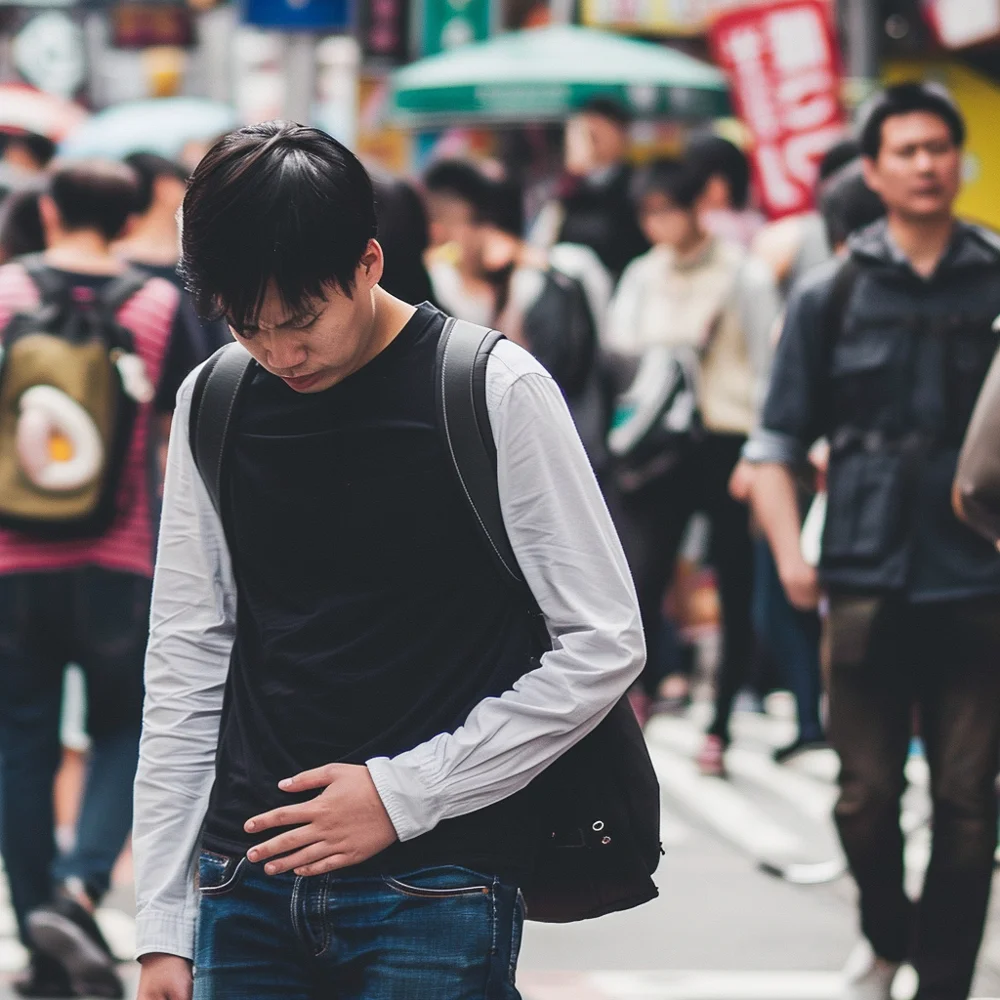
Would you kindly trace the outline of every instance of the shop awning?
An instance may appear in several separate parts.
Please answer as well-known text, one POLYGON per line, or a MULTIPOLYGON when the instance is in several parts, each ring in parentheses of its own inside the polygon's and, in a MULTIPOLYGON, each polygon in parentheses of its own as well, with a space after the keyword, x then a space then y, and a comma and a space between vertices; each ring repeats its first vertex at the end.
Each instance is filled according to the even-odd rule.
POLYGON ((638 117, 696 119, 719 117, 731 113, 725 76, 710 65, 673 49, 582 27, 556 26, 508 33, 482 43, 472 44, 418 61, 394 73, 391 82, 389 116, 399 124, 424 127, 446 126, 470 121, 508 123, 559 119, 596 94, 616 99, 638 117))

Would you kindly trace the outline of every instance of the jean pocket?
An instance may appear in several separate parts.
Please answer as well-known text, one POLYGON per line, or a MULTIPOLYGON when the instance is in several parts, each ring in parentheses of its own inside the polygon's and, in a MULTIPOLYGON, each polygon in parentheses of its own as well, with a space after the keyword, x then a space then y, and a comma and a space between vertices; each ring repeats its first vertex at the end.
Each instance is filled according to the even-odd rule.
POLYGON ((383 881, 387 887, 404 896, 427 899, 443 899, 481 895, 488 896, 494 891, 494 878, 457 866, 443 866, 423 869, 397 876, 383 875, 383 881))
POLYGON ((237 887, 248 864, 246 857, 231 857, 203 850, 199 856, 196 888, 202 897, 212 897, 226 895, 237 887))

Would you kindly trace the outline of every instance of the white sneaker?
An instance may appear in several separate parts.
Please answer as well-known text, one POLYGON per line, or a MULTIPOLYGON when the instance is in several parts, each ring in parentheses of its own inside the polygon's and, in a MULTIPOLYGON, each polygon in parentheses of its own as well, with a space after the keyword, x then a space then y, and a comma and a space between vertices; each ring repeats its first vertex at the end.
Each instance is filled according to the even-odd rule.
POLYGON ((844 983, 839 1000, 892 1000, 892 985, 901 963, 891 962, 877 956, 867 940, 862 940, 851 953, 843 973, 844 983))

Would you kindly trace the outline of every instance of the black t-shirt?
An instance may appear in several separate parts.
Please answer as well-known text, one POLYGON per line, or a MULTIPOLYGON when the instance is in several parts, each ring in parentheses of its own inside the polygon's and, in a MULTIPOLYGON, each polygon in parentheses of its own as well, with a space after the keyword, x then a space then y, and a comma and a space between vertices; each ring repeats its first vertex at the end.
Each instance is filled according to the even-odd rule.
MULTIPOLYGON (((277 789, 279 779, 332 762, 362 763, 374 757, 397 755, 460 725, 483 698, 500 695, 533 666, 539 651, 529 614, 499 575, 479 534, 438 430, 433 372, 444 314, 424 304, 395 340, 364 368, 323 393, 299 394, 260 368, 252 379, 234 417, 224 502, 226 524, 238 594, 237 627, 220 730, 216 778, 204 829, 205 846, 224 853, 243 852, 256 841, 242 830, 247 818, 295 799, 277 789)), ((519 878, 531 867, 536 817, 530 789, 487 809, 444 822, 424 836, 392 847, 370 863, 375 868, 398 873, 433 864, 457 864, 519 878)))

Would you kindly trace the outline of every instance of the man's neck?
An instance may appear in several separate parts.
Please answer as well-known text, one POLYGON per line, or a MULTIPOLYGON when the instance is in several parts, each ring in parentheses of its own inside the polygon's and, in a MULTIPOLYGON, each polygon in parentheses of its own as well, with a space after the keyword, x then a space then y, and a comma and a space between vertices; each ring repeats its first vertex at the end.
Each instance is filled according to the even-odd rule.
POLYGON ((953 236, 955 221, 951 215, 927 219, 913 220, 893 214, 888 218, 888 230, 894 244, 906 258, 915 272, 926 279, 934 273, 945 254, 953 236))
POLYGON ((169 214, 162 217, 155 214, 151 214, 134 225, 127 238, 115 244, 114 251, 118 256, 134 262, 160 266, 172 266, 176 264, 179 252, 177 227, 174 218, 169 214))
POLYGON ((712 242, 712 238, 710 234, 702 232, 698 234, 685 244, 676 248, 674 258, 676 264, 683 267, 698 263, 705 254, 712 242))
POLYGON ((112 253, 110 243, 98 233, 91 231, 79 231, 62 235, 52 241, 45 254, 45 262, 54 268, 78 273, 98 275, 115 275, 122 272, 122 264, 112 253))

